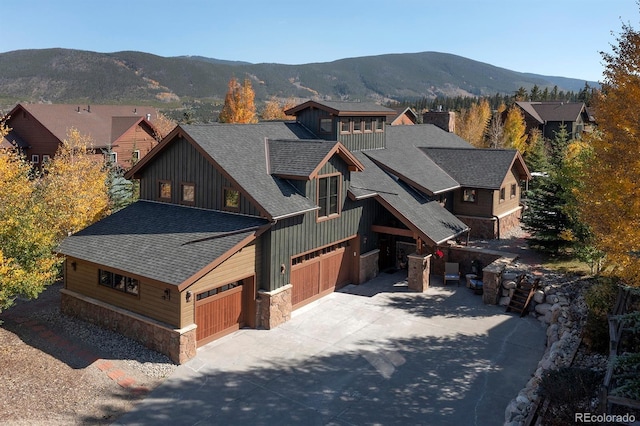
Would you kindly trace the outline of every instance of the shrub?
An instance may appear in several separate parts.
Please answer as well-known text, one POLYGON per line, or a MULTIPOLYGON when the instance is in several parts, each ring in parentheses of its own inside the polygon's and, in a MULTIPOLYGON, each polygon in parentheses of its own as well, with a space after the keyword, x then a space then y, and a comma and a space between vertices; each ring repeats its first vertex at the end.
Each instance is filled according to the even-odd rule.
POLYGON ((618 290, 618 280, 614 278, 604 277, 599 277, 598 282, 589 288, 585 294, 585 300, 588 309, 583 338, 588 347, 594 352, 607 353, 609 349, 609 338, 608 321, 607 316, 611 311, 615 303, 618 290))
POLYGON ((540 386, 540 395, 549 401, 549 410, 545 416, 548 423, 544 424, 562 425, 573 424, 575 412, 590 412, 590 400, 596 393, 602 379, 602 375, 595 371, 587 369, 571 367, 563 367, 556 370, 549 370, 542 375, 540 386))

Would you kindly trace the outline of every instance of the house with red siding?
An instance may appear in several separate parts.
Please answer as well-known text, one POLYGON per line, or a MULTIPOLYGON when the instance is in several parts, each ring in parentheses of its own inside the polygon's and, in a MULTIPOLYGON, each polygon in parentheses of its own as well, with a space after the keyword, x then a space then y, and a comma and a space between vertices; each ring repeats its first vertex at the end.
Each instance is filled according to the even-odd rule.
POLYGON ((84 136, 89 137, 93 144, 91 148, 98 159, 106 158, 123 169, 128 169, 145 155, 157 144, 156 131, 153 125, 158 116, 156 108, 141 106, 102 105, 35 104, 19 103, 8 115, 6 123, 11 130, 1 142, 2 146, 18 148, 34 166, 38 167, 54 156, 62 141, 67 139, 69 130, 75 128, 84 136))

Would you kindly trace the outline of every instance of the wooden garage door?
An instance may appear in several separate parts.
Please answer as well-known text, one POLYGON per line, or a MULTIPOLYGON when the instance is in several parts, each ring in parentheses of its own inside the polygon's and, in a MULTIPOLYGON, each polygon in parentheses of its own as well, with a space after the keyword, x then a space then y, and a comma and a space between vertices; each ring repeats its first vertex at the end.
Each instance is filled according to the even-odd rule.
POLYGON ((243 286, 242 280, 219 288, 213 289, 196 295, 195 308, 195 317, 197 326, 196 333, 197 345, 200 346, 216 339, 224 335, 239 329, 244 324, 243 309, 243 286))
POLYGON ((292 285, 292 304, 294 309, 332 292, 336 289, 348 284, 351 280, 350 255, 351 251, 347 249, 349 242, 345 242, 331 246, 294 258, 292 262, 290 281, 292 285))

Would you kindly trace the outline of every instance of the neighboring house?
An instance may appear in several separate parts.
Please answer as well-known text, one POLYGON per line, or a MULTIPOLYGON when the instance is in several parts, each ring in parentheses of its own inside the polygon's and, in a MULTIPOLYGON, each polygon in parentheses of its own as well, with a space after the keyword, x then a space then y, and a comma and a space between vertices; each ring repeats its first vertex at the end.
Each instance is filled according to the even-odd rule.
POLYGON ((387 124, 392 126, 399 125, 413 125, 417 123, 418 117, 417 113, 410 107, 402 108, 395 109, 394 107, 394 112, 388 115, 386 120, 387 124))
POLYGON ((569 134, 570 139, 579 139, 583 133, 592 131, 595 120, 590 114, 584 103, 577 103, 554 101, 556 102, 528 102, 521 101, 514 103, 524 112, 527 133, 534 129, 539 129, 544 137, 550 140, 554 139, 561 126, 565 125, 566 129, 569 134))
POLYGON ((518 205, 521 179, 528 179, 528 171, 516 151, 480 150, 432 125, 388 126, 386 120, 391 110, 374 104, 308 101, 285 112, 296 117, 296 122, 267 122, 255 124, 180 125, 125 175, 140 180, 140 201, 65 239, 58 250, 66 257, 62 308, 65 313, 81 316, 137 339, 181 363, 194 356, 197 347, 241 327, 273 328, 288 320, 292 311, 349 283, 362 284, 386 268, 408 267, 428 277, 430 258, 439 245, 468 234, 467 218, 480 218, 502 230, 495 217, 518 205), (512 184, 516 185, 515 196, 511 198, 512 184))
POLYGON ((90 137, 93 144, 91 148, 95 154, 101 158, 105 156, 123 169, 128 169, 151 150, 157 142, 155 138, 156 132, 152 124, 158 117, 157 109, 151 107, 108 105, 92 105, 82 106, 62 104, 32 104, 20 103, 8 114, 7 125, 11 130, 2 142, 3 147, 12 146, 18 148, 34 166, 39 166, 54 156, 62 141, 67 139, 69 130, 74 127, 84 136, 90 137))

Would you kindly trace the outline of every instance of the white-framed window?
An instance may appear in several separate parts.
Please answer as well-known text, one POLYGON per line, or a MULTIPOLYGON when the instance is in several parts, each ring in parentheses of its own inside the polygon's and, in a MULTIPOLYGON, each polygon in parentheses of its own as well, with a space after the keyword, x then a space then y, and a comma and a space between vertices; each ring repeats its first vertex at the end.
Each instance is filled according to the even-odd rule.
POLYGON ((39 155, 37 154, 32 154, 31 159, 31 163, 34 164, 38 164, 40 160, 39 159, 39 155))
POLYGON ((43 154, 42 159, 42 163, 44 164, 50 161, 50 155, 46 154, 43 154))
POLYGON ((112 151, 108 153, 107 154, 107 161, 111 163, 112 164, 116 164, 117 162, 117 153, 113 151, 112 151))
POLYGON ((140 160, 140 150, 134 150, 132 153, 132 161, 136 163, 140 160))

